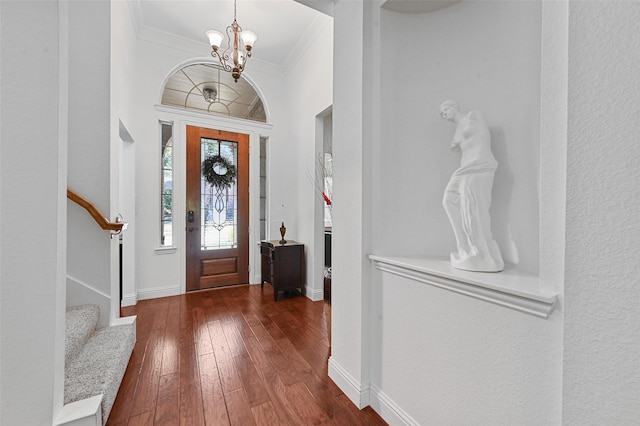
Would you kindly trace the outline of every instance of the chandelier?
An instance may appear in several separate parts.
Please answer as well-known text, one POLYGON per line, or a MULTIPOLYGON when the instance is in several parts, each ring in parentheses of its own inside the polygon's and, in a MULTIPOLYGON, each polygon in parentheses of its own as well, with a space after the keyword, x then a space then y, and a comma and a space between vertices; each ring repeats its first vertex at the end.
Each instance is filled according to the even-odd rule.
POLYGON ((251 55, 252 48, 257 38, 256 34, 248 30, 243 30, 237 22, 236 17, 236 0, 234 0, 234 18, 232 24, 226 28, 227 40, 227 48, 221 52, 219 51, 224 35, 216 30, 211 30, 205 31, 212 49, 211 56, 218 59, 224 71, 231 72, 236 83, 245 69, 246 62, 251 55))

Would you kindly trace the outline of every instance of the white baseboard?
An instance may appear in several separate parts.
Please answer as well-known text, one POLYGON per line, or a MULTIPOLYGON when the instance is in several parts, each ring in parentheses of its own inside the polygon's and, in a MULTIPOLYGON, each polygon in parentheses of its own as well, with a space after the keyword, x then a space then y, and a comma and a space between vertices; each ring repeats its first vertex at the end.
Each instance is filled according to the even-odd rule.
POLYGON ((138 299, 138 295, 136 294, 129 294, 127 295, 123 295, 121 302, 121 307, 133 306, 136 305, 138 299))
POLYGON ((370 391, 369 384, 364 386, 352 376, 343 368, 337 363, 333 357, 330 357, 328 364, 328 375, 352 402, 360 409, 362 409, 370 405, 370 391))
POLYGON ((315 290, 307 286, 305 286, 305 293, 308 298, 313 301, 319 301, 324 299, 324 290, 322 289, 315 289, 315 290))
POLYGON ((138 289, 138 300, 152 299, 157 298, 178 295, 180 294, 180 288, 177 284, 176 286, 170 286, 158 287, 146 289, 138 289))
POLYGON ((407 413, 403 410, 390 398, 376 386, 372 384, 370 392, 370 405, 388 424, 393 425, 419 426, 420 424, 407 413))
POLYGON ((89 398, 64 405, 54 421, 53 426, 102 426, 102 418, 101 403, 104 395, 98 395, 89 398))

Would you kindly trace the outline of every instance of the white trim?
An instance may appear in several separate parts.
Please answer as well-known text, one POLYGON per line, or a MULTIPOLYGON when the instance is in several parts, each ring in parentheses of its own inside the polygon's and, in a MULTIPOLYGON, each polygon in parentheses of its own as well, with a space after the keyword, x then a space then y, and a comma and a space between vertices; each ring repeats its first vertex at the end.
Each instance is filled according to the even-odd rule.
POLYGON ((104 293, 94 288, 90 285, 72 276, 67 274, 66 279, 71 280, 75 283, 94 293, 103 297, 106 299, 111 299, 111 296, 104 293))
POLYGON ((101 403, 104 396, 101 394, 91 397, 64 405, 54 420, 53 426, 60 426, 64 425, 71 426, 102 426, 102 416, 101 403))
POLYGON ((131 325, 135 325, 136 323, 137 317, 138 316, 134 315, 133 316, 121 317, 117 318, 112 321, 111 326, 131 325))
POLYGON ((129 10, 135 32, 137 37, 139 33, 144 26, 140 1, 128 1, 129 10))
POLYGON ((556 294, 552 294, 541 291, 539 277, 529 274, 514 267, 506 265, 504 271, 497 273, 489 273, 464 271, 453 268, 449 262, 443 259, 423 258, 386 257, 370 255, 371 259, 378 270, 462 294, 543 318, 548 318, 554 308, 557 298, 556 294))
POLYGON ((169 113, 178 115, 183 120, 190 118, 200 120, 204 120, 205 123, 210 123, 214 121, 220 125, 235 129, 237 130, 232 130, 238 133, 265 130, 269 131, 274 127, 270 124, 234 117, 228 117, 221 115, 215 115, 182 108, 173 107, 159 104, 155 104, 155 109, 159 112, 169 113))
POLYGON ((420 424, 407 413, 379 388, 372 384, 370 394, 370 405, 387 423, 395 425, 419 426, 420 424))
POLYGON ((159 247, 154 249, 154 253, 157 255, 163 255, 174 254, 178 251, 176 246, 167 246, 165 247, 159 247))
POLYGON ((137 303, 138 297, 137 293, 133 293, 135 294, 131 294, 123 295, 121 303, 121 307, 135 306, 137 303))
POLYGON ((104 327, 109 325, 110 319, 115 317, 111 317, 112 302, 116 303, 116 299, 92 287, 91 285, 81 281, 67 274, 66 279, 66 306, 72 306, 90 303, 97 304, 100 309, 100 314, 98 327, 104 327))
POLYGON ((294 67, 318 38, 327 25, 333 22, 332 18, 325 16, 327 15, 318 14, 313 21, 298 38, 298 42, 296 44, 286 57, 282 66, 284 69, 284 76, 288 75, 294 67))
POLYGON ((303 4, 311 8, 328 16, 333 17, 333 11, 334 5, 333 0, 293 0, 301 4, 303 4))
POLYGON ((180 287, 179 285, 173 285, 169 286, 164 286, 138 290, 138 300, 152 299, 157 298, 177 295, 181 294, 180 287))
POLYGON ((324 299, 324 290, 323 288, 319 289, 314 289, 308 285, 305 285, 305 293, 306 297, 313 301, 320 301, 324 299))
POLYGON ((328 363, 328 375, 352 402, 360 409, 364 408, 369 405, 370 393, 370 385, 364 386, 337 363, 333 357, 330 357, 328 363))

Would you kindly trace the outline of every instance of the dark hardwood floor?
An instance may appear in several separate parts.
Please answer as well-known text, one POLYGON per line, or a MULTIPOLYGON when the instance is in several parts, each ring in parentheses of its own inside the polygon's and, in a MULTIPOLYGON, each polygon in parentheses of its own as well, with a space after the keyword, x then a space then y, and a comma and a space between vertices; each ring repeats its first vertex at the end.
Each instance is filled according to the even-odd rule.
POLYGON ((271 285, 254 285, 224 288, 138 302, 137 306, 122 309, 122 315, 137 315, 137 341, 107 425, 319 425, 383 425, 387 424, 369 407, 359 411, 327 375, 327 363, 329 352, 324 302, 313 302, 305 297, 289 297, 274 303, 271 285))

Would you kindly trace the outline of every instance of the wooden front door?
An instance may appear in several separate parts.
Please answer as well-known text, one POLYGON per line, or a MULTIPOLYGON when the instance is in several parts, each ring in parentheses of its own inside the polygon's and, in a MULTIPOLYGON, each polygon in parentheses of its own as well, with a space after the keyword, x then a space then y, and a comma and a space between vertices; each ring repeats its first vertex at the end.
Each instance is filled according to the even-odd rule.
POLYGON ((186 291, 248 283, 249 251, 249 135, 195 127, 187 126, 187 175, 186 226, 186 291), (221 156, 225 161, 217 161, 213 171, 219 176, 229 176, 224 164, 235 166, 236 176, 229 185, 212 185, 203 177, 202 164, 207 158, 221 156))

